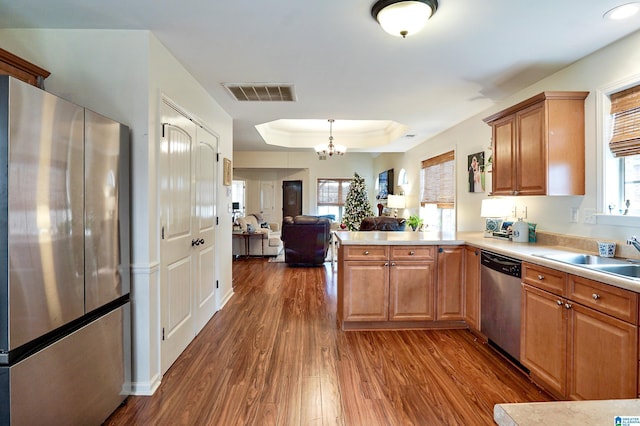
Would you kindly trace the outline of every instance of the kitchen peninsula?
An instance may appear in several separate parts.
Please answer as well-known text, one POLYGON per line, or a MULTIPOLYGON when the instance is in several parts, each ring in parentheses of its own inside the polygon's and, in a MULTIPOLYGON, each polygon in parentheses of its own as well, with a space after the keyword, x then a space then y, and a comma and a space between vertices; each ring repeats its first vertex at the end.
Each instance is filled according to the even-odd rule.
POLYGON ((463 270, 465 241, 458 239, 455 234, 442 234, 430 232, 401 232, 368 231, 364 232, 336 232, 339 243, 338 258, 338 321, 341 329, 441 328, 465 328, 463 270))

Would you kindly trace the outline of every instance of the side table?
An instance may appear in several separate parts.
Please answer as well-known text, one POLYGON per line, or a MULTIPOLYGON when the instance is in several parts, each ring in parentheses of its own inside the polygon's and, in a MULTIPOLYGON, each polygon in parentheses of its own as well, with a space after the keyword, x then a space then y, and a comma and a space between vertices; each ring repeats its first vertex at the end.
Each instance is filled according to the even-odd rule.
MULTIPOLYGON (((262 241, 266 234, 257 232, 251 233, 244 232, 240 232, 234 231, 236 232, 232 232, 232 238, 243 238, 245 247, 245 256, 248 257, 250 256, 250 239, 253 237, 259 237, 262 241)), ((264 256, 264 243, 261 241, 262 256, 264 256)))

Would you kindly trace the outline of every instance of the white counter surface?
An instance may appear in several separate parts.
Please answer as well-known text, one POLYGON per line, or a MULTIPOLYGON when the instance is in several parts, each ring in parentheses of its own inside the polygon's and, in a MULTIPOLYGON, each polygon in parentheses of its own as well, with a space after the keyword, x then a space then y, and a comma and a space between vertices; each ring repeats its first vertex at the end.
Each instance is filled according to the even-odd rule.
POLYGON ((499 426, 524 426, 557 425, 567 426, 602 425, 615 425, 614 418, 620 416, 640 417, 640 399, 635 399, 622 400, 578 401, 568 401, 508 404, 497 404, 494 408, 494 419, 499 426))
POLYGON ((595 270, 548 259, 538 256, 545 254, 572 253, 585 253, 574 249, 558 246, 551 246, 534 243, 516 243, 511 241, 494 238, 487 238, 480 232, 470 232, 443 234, 432 232, 392 231, 365 231, 359 232, 337 231, 336 235, 340 244, 349 245, 462 245, 466 244, 507 256, 513 257, 518 259, 598 281, 617 287, 640 293, 640 280, 622 277, 595 270))

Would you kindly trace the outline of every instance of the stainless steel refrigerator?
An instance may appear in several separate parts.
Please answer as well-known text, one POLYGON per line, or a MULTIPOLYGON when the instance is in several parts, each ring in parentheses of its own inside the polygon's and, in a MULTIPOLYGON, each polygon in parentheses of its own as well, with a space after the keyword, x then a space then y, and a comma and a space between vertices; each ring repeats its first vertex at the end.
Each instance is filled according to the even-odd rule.
POLYGON ((130 368, 130 328, 129 159, 129 129, 121 124, 11 77, 0 76, 0 424, 29 425, 46 424, 83 425, 100 424, 127 397, 130 368))

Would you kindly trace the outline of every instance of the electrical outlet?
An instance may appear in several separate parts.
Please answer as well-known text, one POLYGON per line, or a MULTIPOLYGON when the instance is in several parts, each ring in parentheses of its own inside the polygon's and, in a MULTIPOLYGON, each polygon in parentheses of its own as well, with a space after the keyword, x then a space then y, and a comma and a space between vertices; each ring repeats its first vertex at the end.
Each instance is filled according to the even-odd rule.
POLYGON ((572 223, 578 223, 579 219, 579 209, 575 207, 571 207, 570 210, 570 216, 569 221, 572 223))
POLYGON ((523 206, 525 207, 522 207, 522 211, 521 216, 523 219, 527 219, 527 215, 528 211, 527 206, 523 206))
POLYGON ((584 211, 584 219, 583 219, 585 224, 596 224, 596 209, 589 209, 585 208, 584 211))

